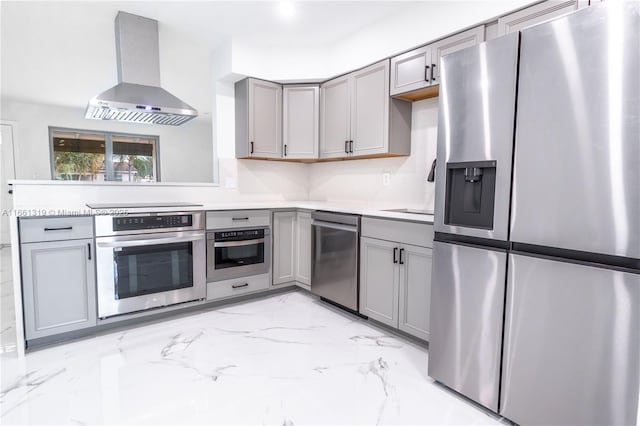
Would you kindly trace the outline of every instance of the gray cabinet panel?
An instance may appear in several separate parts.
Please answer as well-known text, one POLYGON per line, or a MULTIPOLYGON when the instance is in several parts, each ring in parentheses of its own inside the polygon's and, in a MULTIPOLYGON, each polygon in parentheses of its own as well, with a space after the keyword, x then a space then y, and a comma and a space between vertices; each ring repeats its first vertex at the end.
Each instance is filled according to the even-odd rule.
POLYGON ((511 254, 509 263, 501 405, 501 414, 520 424, 595 425, 631 425, 636 423, 640 369, 640 342, 638 328, 640 321, 640 275, 575 264, 511 254))
POLYGON ((92 238, 94 233, 93 222, 93 217, 84 217, 73 216, 69 217, 56 217, 20 218, 19 224, 20 228, 20 239, 21 243, 39 242, 65 240, 92 238))
POLYGON ((320 143, 320 158, 336 158, 348 155, 346 147, 347 142, 350 138, 350 93, 349 76, 343 76, 328 82, 322 85, 321 107, 320 124, 321 122, 320 143))
POLYGON ((282 89, 281 85, 265 81, 250 79, 249 84, 248 106, 249 110, 249 130, 248 134, 249 142, 253 144, 253 150, 250 149, 249 155, 257 157, 280 158, 282 154, 281 150, 282 144, 281 139, 282 89))
POLYGON ((311 267, 311 212, 297 212, 297 230, 296 259, 296 275, 295 280, 303 284, 310 285, 311 267))
POLYGON ((390 94, 394 95, 426 87, 430 85, 431 59, 431 50, 430 46, 425 46, 395 57, 391 59, 391 83, 390 94))
POLYGON ((351 140, 353 140, 352 155, 360 155, 383 154, 389 152, 389 61, 385 60, 359 71, 352 73, 351 130, 351 140))
POLYGON ((442 56, 476 45, 484 41, 485 37, 485 29, 483 25, 456 34, 447 38, 436 42, 431 45, 431 66, 430 85, 440 84, 440 77, 441 67, 440 60, 442 56))
POLYGON ((394 250, 397 256, 399 249, 399 244, 391 242, 362 237, 361 242, 361 266, 360 313, 381 322, 394 327, 398 327, 398 279, 398 264, 394 262, 394 250))
POLYGON ((502 17, 498 19, 498 37, 510 33, 519 31, 523 29, 572 12, 589 4, 588 0, 549 0, 519 11, 502 17))
POLYGON ((25 318, 25 327, 27 340, 62 333, 96 325, 95 272, 95 264, 90 253, 95 253, 92 239, 21 244, 21 249, 25 318))
POLYGON ((400 249, 399 308, 399 321, 398 325, 400 329, 424 340, 429 340, 429 316, 431 281, 432 251, 428 248, 409 245, 402 245, 400 249))
POLYGON ((309 159, 318 158, 319 132, 319 86, 285 86, 283 90, 283 158, 292 159, 309 159))
POLYGON ((295 258, 297 255, 295 251, 296 241, 296 211, 288 211, 286 212, 275 212, 273 216, 273 284, 275 285, 295 280, 295 258))

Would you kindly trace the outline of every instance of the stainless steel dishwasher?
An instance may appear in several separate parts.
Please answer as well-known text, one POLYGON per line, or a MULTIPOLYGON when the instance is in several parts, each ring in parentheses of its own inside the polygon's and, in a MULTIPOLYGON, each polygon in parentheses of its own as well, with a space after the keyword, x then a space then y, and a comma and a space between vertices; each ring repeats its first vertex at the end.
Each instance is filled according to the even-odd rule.
POLYGON ((312 251, 311 292, 329 301, 354 311, 358 312, 359 290, 359 246, 360 216, 320 211, 314 211, 312 215, 312 251))

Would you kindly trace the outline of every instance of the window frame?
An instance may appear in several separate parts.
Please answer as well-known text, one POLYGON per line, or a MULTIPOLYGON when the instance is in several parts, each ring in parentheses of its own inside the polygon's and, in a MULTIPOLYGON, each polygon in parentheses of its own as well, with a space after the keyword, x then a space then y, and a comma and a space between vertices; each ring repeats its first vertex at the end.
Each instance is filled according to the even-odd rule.
POLYGON ((54 132, 69 132, 83 134, 99 135, 105 137, 105 170, 106 174, 104 182, 113 183, 123 183, 128 184, 137 182, 121 182, 114 179, 113 161, 106 161, 113 158, 113 137, 123 137, 144 138, 153 140, 154 174, 155 182, 161 182, 160 151, 160 137, 157 135, 139 134, 99 130, 69 128, 49 126, 49 138, 50 164, 51 180, 55 180, 56 173, 55 168, 55 159, 54 136, 54 132))

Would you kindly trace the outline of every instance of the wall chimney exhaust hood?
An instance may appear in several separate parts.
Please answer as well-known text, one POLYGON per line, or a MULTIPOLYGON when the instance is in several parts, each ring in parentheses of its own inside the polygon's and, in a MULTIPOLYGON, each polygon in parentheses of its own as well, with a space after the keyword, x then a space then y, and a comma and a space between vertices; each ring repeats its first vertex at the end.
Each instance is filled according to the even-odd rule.
POLYGON ((84 118, 151 124, 180 125, 196 117, 199 113, 189 105, 160 87, 158 21, 120 11, 117 15, 115 21, 118 84, 93 98, 89 101, 84 118))

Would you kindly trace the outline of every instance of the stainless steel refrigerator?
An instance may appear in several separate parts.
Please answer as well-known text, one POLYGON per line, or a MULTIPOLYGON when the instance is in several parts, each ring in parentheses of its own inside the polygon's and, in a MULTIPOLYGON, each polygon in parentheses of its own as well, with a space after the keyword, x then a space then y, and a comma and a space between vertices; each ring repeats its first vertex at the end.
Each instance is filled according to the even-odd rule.
POLYGON ((511 225, 512 250, 509 255, 501 402, 500 413, 520 424, 631 425, 637 421, 640 368, 640 2, 606 2, 521 32, 521 39, 511 225))
POLYGON ((429 374, 437 380, 521 425, 538 424, 636 424, 640 381, 640 3, 620 1, 590 7, 521 32, 517 72, 517 90, 513 88, 514 112, 493 106, 498 87, 512 86, 504 71, 495 70, 481 51, 490 49, 501 40, 443 57, 438 152, 437 188, 432 299, 429 374), (460 161, 496 161, 495 195, 493 217, 491 232, 477 225, 473 228, 457 225, 456 208, 481 216, 485 195, 486 173, 465 168, 464 181, 450 170, 460 161), (514 160, 502 172, 514 178, 498 178, 503 161, 494 154, 495 139, 508 132, 494 132, 492 116, 504 121, 501 127, 513 129, 515 113, 515 144, 500 150, 514 160), (500 189, 512 195, 505 208, 498 194, 500 189), (473 153, 476 158, 457 159, 460 152, 473 153), (477 96, 485 102, 485 108, 478 108, 477 96))
POLYGON ((498 411, 508 239, 518 55, 518 34, 512 34, 442 57, 441 72, 435 207, 431 316, 428 372, 430 376, 494 411, 498 411))

